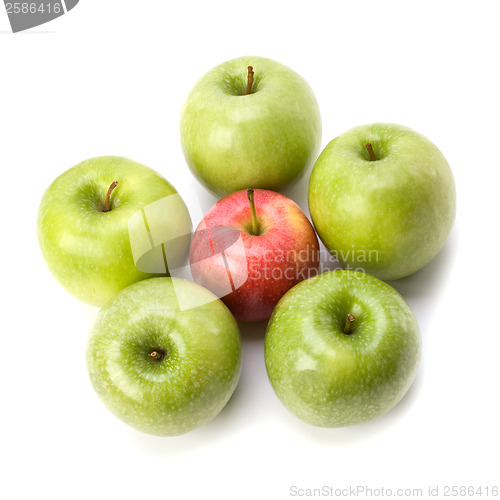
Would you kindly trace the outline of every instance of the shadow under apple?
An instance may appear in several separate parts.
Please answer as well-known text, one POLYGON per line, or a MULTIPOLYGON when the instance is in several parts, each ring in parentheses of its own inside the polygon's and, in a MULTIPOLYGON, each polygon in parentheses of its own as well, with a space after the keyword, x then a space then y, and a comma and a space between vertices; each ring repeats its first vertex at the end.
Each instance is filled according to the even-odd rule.
POLYGON ((290 429, 290 433, 301 435, 309 441, 313 442, 323 447, 349 447, 356 444, 366 442, 375 436, 387 432, 407 415, 411 412, 412 407, 416 404, 420 393, 422 389, 422 378, 420 372, 416 377, 411 387, 404 396, 393 408, 383 415, 371 421, 349 426, 335 428, 319 427, 311 425, 302 421, 290 413, 283 406, 283 411, 288 413, 288 416, 281 415, 284 419, 284 424, 288 423, 290 429))
POLYGON ((457 249, 459 242, 459 236, 456 228, 451 232, 445 245, 433 260, 423 268, 411 275, 401 279, 387 282, 392 286, 402 295, 412 308, 416 316, 419 323, 422 335, 425 335, 428 330, 433 315, 439 302, 439 297, 445 288, 456 259, 457 249))
POLYGON ((259 396, 251 393, 258 391, 267 380, 264 361, 263 344, 267 321, 251 323, 239 322, 242 340, 242 367, 239 382, 234 392, 226 405, 216 417, 202 426, 188 433, 178 436, 160 437, 143 433, 130 428, 129 433, 131 442, 138 448, 149 455, 168 456, 188 455, 201 449, 215 446, 219 443, 233 438, 235 434, 245 430, 241 423, 253 417, 248 413, 254 410, 259 414, 262 408, 254 403, 259 396), (256 376, 259 380, 255 381, 256 376))
POLYGON ((128 427, 130 441, 135 447, 148 455, 163 457, 178 457, 191 455, 205 448, 212 448, 218 444, 232 438, 239 429, 239 423, 240 419, 235 415, 242 390, 238 386, 228 402, 219 414, 207 423, 187 433, 175 436, 169 436, 161 437, 144 433, 128 427))
POLYGON ((242 340, 243 344, 243 349, 246 342, 264 341, 268 320, 262 320, 264 321, 252 322, 246 322, 240 321, 238 322, 240 330, 242 340))

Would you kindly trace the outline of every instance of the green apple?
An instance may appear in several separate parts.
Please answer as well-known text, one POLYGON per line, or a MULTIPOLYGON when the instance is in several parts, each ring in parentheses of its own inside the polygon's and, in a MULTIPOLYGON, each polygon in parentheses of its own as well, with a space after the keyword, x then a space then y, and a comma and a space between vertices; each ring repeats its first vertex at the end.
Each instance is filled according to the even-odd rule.
POLYGON ((210 421, 223 409, 236 387, 240 372, 240 336, 237 322, 224 304, 205 288, 184 279, 161 277, 138 282, 121 291, 101 309, 89 336, 86 353, 88 369, 92 385, 102 401, 117 417, 138 430, 155 435, 176 435, 188 432, 210 421))
POLYGON ((71 168, 57 178, 43 194, 38 213, 37 231, 42 253, 52 273, 65 289, 80 300, 100 307, 122 289, 134 282, 157 275, 169 275, 169 265, 178 265, 188 255, 191 220, 186 206, 172 185, 157 172, 141 164, 122 157, 106 156, 87 160, 71 168))
POLYGON ((301 76, 286 66, 275 61, 260 57, 248 56, 234 59, 221 64, 212 69, 197 82, 185 101, 181 116, 181 143, 187 163, 198 180, 214 193, 220 196, 251 187, 280 191, 296 182, 316 158, 321 139, 321 122, 318 104, 311 88, 301 76))
POLYGON ((452 227, 455 216, 456 198, 454 178, 446 159, 435 145, 419 133, 399 125, 384 122, 354 128, 336 138, 327 145, 317 160, 310 177, 308 197, 311 217, 319 236, 329 251, 340 261, 352 268, 360 268, 384 280, 398 279, 416 272, 432 260, 443 246, 452 227))
POLYGON ((305 422, 318 426, 337 427, 356 424, 371 420, 384 414, 398 403, 410 387, 417 371, 421 353, 421 340, 416 318, 407 303, 390 285, 370 275, 355 270, 338 270, 325 273, 301 282, 285 294, 277 305, 269 322, 265 339, 265 361, 269 379, 278 397, 289 410, 305 422))

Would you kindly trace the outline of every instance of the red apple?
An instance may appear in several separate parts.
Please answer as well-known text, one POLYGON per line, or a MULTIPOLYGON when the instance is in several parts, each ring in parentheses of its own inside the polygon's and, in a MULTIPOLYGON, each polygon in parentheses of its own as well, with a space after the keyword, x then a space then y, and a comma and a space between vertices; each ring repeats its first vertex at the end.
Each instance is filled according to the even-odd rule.
POLYGON ((287 197, 274 191, 258 189, 249 189, 235 192, 218 201, 206 214, 193 235, 190 250, 190 263, 193 279, 199 284, 206 287, 222 299, 237 319, 244 321, 258 321, 268 319, 280 298, 297 283, 319 272, 319 246, 317 237, 311 223, 296 203, 287 197))

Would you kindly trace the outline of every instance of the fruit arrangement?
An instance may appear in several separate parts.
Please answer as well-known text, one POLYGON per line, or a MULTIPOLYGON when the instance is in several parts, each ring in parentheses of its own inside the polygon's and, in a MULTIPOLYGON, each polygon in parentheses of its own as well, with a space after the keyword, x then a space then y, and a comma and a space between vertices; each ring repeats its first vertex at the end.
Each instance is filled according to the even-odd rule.
POLYGON ((173 186, 159 173, 131 160, 117 156, 88 159, 64 172, 46 189, 39 207, 37 229, 41 250, 51 272, 66 290, 80 300, 101 308, 89 335, 86 356, 90 380, 101 401, 121 420, 141 431, 164 436, 186 433, 217 417, 237 387, 241 364, 241 345, 238 321, 268 321, 264 348, 267 373, 274 392, 287 409, 308 424, 326 427, 353 425, 380 417, 398 403, 412 384, 420 363, 421 343, 417 319, 401 295, 385 281, 406 277, 428 264, 443 247, 455 219, 455 185, 450 167, 438 148, 418 132, 396 124, 378 123, 353 128, 331 141, 320 154, 321 130, 320 110, 310 85, 293 70, 275 61, 259 57, 242 57, 220 64, 200 79, 189 93, 181 113, 180 138, 186 161, 194 176, 219 199, 193 230, 188 208, 173 186), (295 202, 281 192, 301 178, 313 164, 307 193, 312 223, 295 202), (319 239, 343 268, 321 272, 319 239), (171 271, 183 267, 191 270, 192 281, 175 277, 171 271))

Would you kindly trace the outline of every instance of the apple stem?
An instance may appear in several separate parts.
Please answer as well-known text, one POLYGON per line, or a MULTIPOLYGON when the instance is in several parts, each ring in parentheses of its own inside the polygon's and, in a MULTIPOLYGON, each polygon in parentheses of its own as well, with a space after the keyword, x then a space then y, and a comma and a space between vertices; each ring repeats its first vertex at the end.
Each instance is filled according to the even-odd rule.
POLYGON ((116 181, 113 181, 108 190, 106 196, 103 209, 103 212, 107 212, 110 211, 110 205, 109 207, 110 197, 112 192, 116 187, 118 185, 118 181, 114 180, 116 181))
POLYGON ((248 72, 247 85, 246 94, 248 95, 252 93, 252 88, 254 81, 254 73, 253 68, 252 66, 248 66, 248 72))
POLYGON ((164 358, 165 354, 164 352, 158 350, 158 351, 155 350, 150 353, 149 356, 159 361, 160 361, 164 358))
POLYGON ((256 213, 254 197, 254 189, 252 188, 248 188, 247 190, 247 194, 251 210, 252 220, 252 235, 256 236, 259 234, 257 217, 256 213))
POLYGON ((351 328, 353 321, 354 323, 355 317, 351 314, 349 313, 347 316, 346 321, 343 332, 346 334, 350 334, 351 332, 351 328))
POLYGON ((368 141, 365 145, 365 146, 368 151, 370 158, 371 161, 376 161, 378 160, 375 154, 371 143, 369 142, 368 141))

